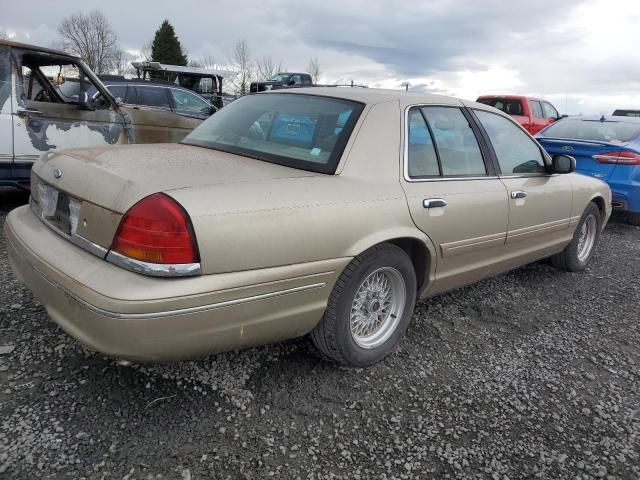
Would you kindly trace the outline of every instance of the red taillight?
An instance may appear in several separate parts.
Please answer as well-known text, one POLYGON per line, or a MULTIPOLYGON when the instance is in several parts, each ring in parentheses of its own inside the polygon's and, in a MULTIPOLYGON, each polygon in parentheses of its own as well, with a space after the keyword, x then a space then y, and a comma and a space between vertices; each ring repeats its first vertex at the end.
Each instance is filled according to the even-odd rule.
POLYGON ((621 151, 617 152, 607 152, 598 154, 593 156, 594 159, 600 163, 614 164, 629 165, 640 165, 640 154, 634 152, 626 151, 621 151))
POLYGON ((112 245, 111 250, 127 257, 149 263, 164 264, 177 264, 194 263, 199 261, 199 257, 194 234, 188 215, 178 203, 163 193, 157 193, 144 198, 132 207, 124 216, 120 224, 112 245))

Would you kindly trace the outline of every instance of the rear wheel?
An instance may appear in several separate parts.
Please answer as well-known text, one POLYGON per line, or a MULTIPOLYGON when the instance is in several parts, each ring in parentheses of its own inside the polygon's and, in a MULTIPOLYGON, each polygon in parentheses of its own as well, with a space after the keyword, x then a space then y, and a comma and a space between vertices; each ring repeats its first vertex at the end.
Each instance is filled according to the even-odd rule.
POLYGON ((555 267, 563 270, 575 272, 584 270, 591 260, 600 235, 601 221, 600 210, 594 203, 590 203, 583 213, 574 233, 572 240, 563 251, 551 257, 551 262, 555 267))
POLYGON ((627 220, 629 224, 637 226, 640 226, 640 213, 629 213, 627 217, 627 220))
POLYGON ((352 260, 340 276, 332 292, 322 321, 310 334, 319 351, 343 365, 362 367, 376 363, 392 352, 403 336, 411 320, 416 300, 416 276, 411 260, 403 250, 393 244, 381 244, 370 249, 352 260))

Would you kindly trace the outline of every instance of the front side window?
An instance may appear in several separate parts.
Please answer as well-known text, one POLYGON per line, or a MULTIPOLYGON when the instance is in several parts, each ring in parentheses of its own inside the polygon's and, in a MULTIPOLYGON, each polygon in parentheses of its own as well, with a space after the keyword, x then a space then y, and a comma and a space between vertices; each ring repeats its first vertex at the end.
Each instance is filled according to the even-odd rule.
POLYGON ((343 151, 364 105, 356 102, 319 96, 291 94, 268 94, 242 97, 222 109, 199 126, 186 137, 183 143, 224 151, 297 168, 323 173, 334 173, 343 151))
POLYGON ((510 120, 499 115, 480 110, 475 110, 476 115, 488 135, 496 155, 502 174, 517 174, 546 173, 542 152, 536 142, 532 139, 510 120))
POLYGON ((188 92, 172 88, 170 89, 175 109, 181 111, 200 113, 204 113, 208 114, 210 111, 210 107, 208 103, 202 99, 188 92))
POLYGON ((21 87, 21 97, 25 100, 37 102, 80 104, 81 100, 86 102, 93 97, 98 90, 80 65, 66 60, 52 58, 29 53, 23 55, 20 79, 21 87))
POLYGON ((559 116, 557 111, 552 105, 547 102, 543 102, 542 107, 543 105, 544 116, 545 118, 550 119, 557 119, 559 116))
POLYGON ((530 103, 531 108, 533 117, 536 118, 544 118, 542 108, 540 103, 541 102, 532 100, 530 103))

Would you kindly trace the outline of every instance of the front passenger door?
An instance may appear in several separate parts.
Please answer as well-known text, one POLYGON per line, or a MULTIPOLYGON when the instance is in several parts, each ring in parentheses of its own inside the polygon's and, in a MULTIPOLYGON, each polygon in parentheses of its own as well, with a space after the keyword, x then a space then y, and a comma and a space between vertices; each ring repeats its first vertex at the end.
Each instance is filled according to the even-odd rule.
POLYGON ((485 110, 473 110, 490 141, 497 161, 500 178, 508 190, 509 220, 506 244, 510 265, 504 265, 505 269, 532 261, 557 251, 557 246, 569 240, 572 233, 569 228, 572 205, 572 188, 569 175, 554 175, 547 173, 542 149, 535 141, 510 119, 485 110))

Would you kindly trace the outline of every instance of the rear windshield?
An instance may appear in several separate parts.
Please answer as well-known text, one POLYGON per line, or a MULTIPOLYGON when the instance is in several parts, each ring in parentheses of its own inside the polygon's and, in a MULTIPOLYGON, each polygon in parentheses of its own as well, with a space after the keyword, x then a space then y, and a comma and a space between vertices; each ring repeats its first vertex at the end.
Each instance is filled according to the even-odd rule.
POLYGON ((480 103, 491 106, 500 110, 510 115, 524 115, 522 104, 520 100, 514 99, 486 98, 484 99, 479 99, 477 103, 480 103))
POLYGON ((360 103, 326 97, 294 94, 258 94, 244 97, 225 107, 200 125, 185 138, 182 143, 210 148, 297 168, 323 173, 334 173, 346 144, 363 107, 360 103))
POLYGON ((640 124, 636 123, 627 123, 620 121, 578 120, 566 119, 553 124, 540 134, 541 137, 587 140, 620 143, 628 142, 632 140, 640 134, 640 124))
POLYGON ((616 110, 613 112, 613 116, 619 116, 636 117, 640 117, 640 110, 616 110))

